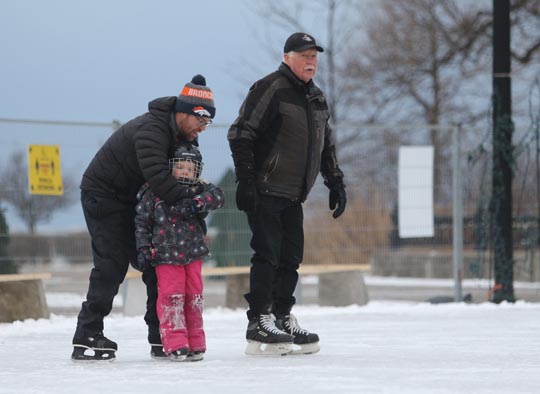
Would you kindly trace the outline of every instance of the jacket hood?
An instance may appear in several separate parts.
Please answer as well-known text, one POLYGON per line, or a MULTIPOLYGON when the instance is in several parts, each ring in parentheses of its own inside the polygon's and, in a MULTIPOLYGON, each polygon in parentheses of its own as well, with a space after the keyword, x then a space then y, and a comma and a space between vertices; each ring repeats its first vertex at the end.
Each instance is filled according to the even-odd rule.
POLYGON ((149 102, 148 109, 150 113, 158 118, 169 122, 169 126, 172 134, 177 141, 178 142, 187 142, 192 144, 199 147, 198 137, 191 141, 186 141, 181 138, 176 124, 175 117, 175 113, 174 109, 176 102, 176 96, 169 96, 155 99, 149 102))
POLYGON ((153 114, 159 117, 166 115, 174 110, 174 106, 176 102, 176 96, 170 96, 158 98, 153 100, 148 103, 148 111, 153 114))

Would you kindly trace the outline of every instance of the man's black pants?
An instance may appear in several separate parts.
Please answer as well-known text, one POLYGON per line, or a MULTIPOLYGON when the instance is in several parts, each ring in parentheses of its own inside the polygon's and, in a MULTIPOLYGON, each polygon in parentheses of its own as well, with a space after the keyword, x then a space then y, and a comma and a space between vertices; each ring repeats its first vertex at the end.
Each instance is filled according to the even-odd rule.
MULTIPOLYGON (((134 223, 135 209, 132 204, 122 202, 116 199, 98 196, 88 191, 81 191, 81 200, 83 211, 92 242, 92 247, 94 266, 90 274, 87 297, 78 316, 77 328, 74 336, 93 335, 103 330, 103 319, 111 312, 113 301, 127 272, 130 262, 135 262, 137 255, 135 239, 135 227, 134 223)), ((154 269, 143 272, 143 279, 147 287, 148 300, 145 320, 149 328, 149 335, 148 339, 150 343, 160 343, 159 326, 155 304, 157 297, 157 281, 154 269)))
POLYGON ((254 251, 251 261, 250 280, 250 292, 244 296, 250 305, 246 316, 250 319, 260 314, 267 314, 271 312, 278 315, 287 315, 296 301, 293 295, 298 281, 298 269, 303 259, 304 241, 302 204, 298 201, 292 201, 284 198, 261 195, 255 212, 248 214, 248 222, 252 231, 251 247, 254 251))

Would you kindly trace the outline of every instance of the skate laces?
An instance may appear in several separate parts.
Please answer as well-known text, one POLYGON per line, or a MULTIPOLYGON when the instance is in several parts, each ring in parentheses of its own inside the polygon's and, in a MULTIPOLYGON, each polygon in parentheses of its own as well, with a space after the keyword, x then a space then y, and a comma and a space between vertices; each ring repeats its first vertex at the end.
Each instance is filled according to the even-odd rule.
POLYGON ((283 334, 283 330, 282 332, 275 324, 275 318, 274 316, 270 314, 271 315, 260 315, 259 320, 259 322, 262 327, 270 332, 277 334, 283 334))
POLYGON ((291 313, 289 317, 288 321, 286 321, 286 325, 288 323, 290 329, 292 334, 296 333, 303 334, 307 335, 310 332, 300 327, 300 326, 295 316, 291 313))

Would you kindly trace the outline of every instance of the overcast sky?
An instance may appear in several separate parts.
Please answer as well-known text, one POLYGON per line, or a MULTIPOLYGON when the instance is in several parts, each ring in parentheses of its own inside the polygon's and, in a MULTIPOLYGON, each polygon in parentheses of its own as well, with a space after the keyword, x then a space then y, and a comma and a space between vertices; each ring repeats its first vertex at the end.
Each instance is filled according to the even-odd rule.
MULTIPOLYGON (((145 110, 147 101, 154 97, 177 94, 180 89, 196 73, 204 74, 216 97, 217 122, 228 122, 235 116, 242 99, 241 95, 249 86, 243 85, 234 69, 253 52, 259 53, 258 44, 253 38, 252 24, 255 14, 247 9, 245 0, 208 0, 201 2, 174 0, 127 0, 80 2, 65 0, 38 1, 21 0, 1 3, 0 8, 0 41, 2 49, 0 116, 4 117, 104 121, 115 119, 125 121, 145 110)), ((276 37, 276 42, 268 43, 269 49, 283 46, 284 37, 276 37)), ((277 66, 267 58, 261 68, 270 70, 277 66)))

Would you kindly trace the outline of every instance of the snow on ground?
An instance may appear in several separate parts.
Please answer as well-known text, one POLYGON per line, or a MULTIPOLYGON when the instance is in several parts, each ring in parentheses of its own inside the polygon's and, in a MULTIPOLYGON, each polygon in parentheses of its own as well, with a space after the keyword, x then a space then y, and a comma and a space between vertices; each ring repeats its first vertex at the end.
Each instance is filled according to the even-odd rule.
POLYGON ((114 393, 214 393, 218 394, 321 393, 471 394, 538 393, 540 382, 538 350, 540 346, 540 304, 520 302, 513 304, 438 304, 372 301, 367 306, 335 307, 299 306, 294 309, 302 326, 318 332, 321 338, 321 352, 317 354, 279 357, 244 356, 246 319, 244 311, 210 308, 204 311, 208 350, 205 360, 197 363, 178 363, 150 360, 143 317, 126 317, 116 315, 106 318, 106 335, 120 343, 115 362, 74 363, 69 358, 76 316, 54 316, 48 319, 0 324, 0 392, 4 394, 19 393, 66 393, 89 394, 114 393))

